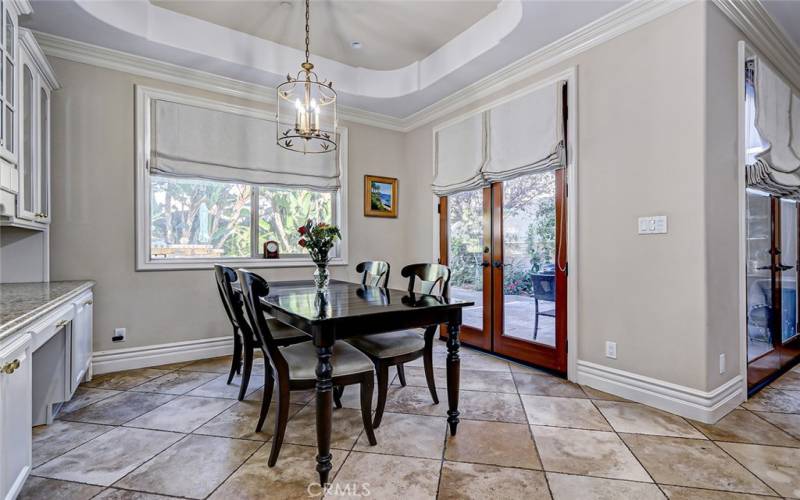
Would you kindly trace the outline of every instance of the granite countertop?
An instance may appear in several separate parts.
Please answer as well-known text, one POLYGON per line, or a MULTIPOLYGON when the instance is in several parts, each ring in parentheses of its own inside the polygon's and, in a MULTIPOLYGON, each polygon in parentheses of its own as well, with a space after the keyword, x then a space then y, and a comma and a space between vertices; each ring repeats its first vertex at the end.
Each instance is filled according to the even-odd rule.
POLYGON ((84 280, 75 280, 73 281, 57 281, 33 283, 16 283, 0 284, 0 339, 1 339, 25 326, 95 285, 94 281, 84 280))

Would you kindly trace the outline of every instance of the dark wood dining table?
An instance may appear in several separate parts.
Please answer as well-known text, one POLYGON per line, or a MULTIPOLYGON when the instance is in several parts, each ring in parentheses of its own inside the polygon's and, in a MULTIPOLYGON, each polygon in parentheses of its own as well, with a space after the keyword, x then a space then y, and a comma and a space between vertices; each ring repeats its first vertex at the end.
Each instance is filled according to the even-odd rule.
POLYGON ((327 484, 332 465, 330 447, 332 423, 332 347, 336 341, 347 338, 414 328, 419 328, 446 323, 448 332, 446 370, 448 404, 447 419, 451 435, 455 435, 459 421, 458 405, 460 372, 459 337, 463 308, 475 304, 467 301, 345 282, 331 282, 327 293, 319 294, 310 282, 272 282, 268 296, 262 299, 265 310, 273 317, 308 334, 317 350, 316 391, 317 468, 322 486, 327 484))

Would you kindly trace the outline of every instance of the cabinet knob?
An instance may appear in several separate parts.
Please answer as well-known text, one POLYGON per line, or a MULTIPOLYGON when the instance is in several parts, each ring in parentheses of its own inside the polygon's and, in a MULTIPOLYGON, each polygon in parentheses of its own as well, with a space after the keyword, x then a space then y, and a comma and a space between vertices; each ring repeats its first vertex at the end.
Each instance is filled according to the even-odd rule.
POLYGON ((6 374, 12 374, 18 369, 20 365, 20 361, 18 359, 14 359, 13 361, 7 363, 2 367, 1 371, 6 374))
POLYGON ((91 305, 93 304, 93 300, 87 300, 84 305, 91 305))
POLYGON ((56 327, 59 328, 67 325, 70 322, 67 320, 61 320, 56 323, 56 327))

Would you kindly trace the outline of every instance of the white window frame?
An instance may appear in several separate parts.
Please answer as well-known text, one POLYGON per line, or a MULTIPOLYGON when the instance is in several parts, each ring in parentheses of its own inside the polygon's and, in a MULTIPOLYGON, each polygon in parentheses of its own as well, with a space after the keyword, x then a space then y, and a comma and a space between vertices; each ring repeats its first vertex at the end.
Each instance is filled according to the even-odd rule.
MULTIPOLYGON (((177 103, 196 106, 268 120, 275 120, 275 114, 266 111, 234 105, 214 100, 138 85, 135 88, 135 115, 136 119, 135 152, 135 226, 136 270, 141 271, 212 269, 215 263, 224 263, 232 267, 269 268, 307 267, 313 265, 309 256, 280 257, 279 259, 249 258, 196 258, 152 259, 150 235, 151 181, 148 167, 151 135, 151 113, 153 100, 164 100, 177 103)), ((340 228, 342 235, 337 256, 331 260, 331 265, 348 265, 348 229, 347 218, 348 204, 347 187, 348 129, 340 126, 338 132, 340 140, 335 154, 339 154, 341 187, 334 195, 333 222, 340 228)), ((253 237, 258 238, 256 227, 253 237)), ((264 140, 275 140, 271 136, 264 140)))

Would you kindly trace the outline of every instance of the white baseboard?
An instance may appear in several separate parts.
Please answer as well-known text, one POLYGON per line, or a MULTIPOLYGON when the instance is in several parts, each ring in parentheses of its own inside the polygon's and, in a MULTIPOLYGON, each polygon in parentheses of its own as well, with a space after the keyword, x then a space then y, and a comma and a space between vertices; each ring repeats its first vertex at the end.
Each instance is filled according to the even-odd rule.
POLYGON ((705 423, 714 423, 746 400, 746 386, 741 374, 719 387, 709 392, 702 391, 625 371, 579 360, 577 364, 577 382, 611 394, 705 423))
POLYGON ((91 370, 93 375, 187 361, 229 355, 233 353, 233 336, 221 337, 164 344, 94 352, 91 370))

